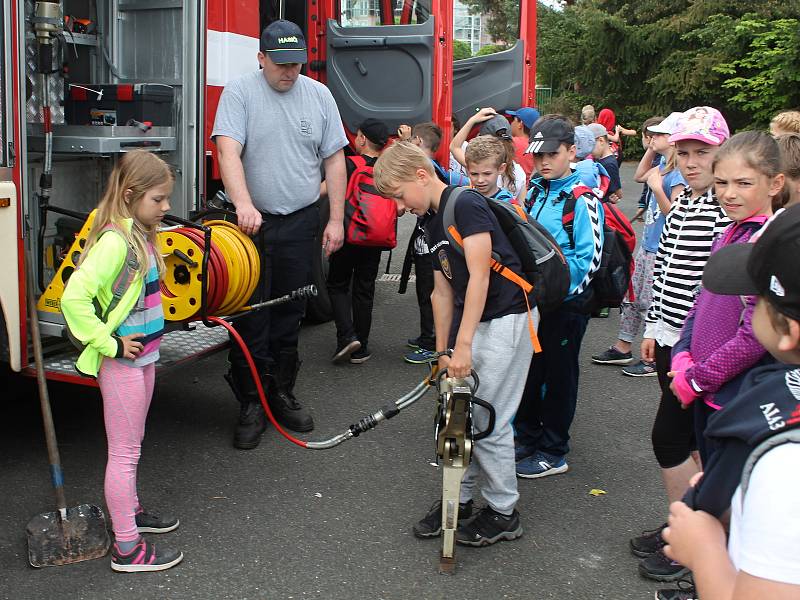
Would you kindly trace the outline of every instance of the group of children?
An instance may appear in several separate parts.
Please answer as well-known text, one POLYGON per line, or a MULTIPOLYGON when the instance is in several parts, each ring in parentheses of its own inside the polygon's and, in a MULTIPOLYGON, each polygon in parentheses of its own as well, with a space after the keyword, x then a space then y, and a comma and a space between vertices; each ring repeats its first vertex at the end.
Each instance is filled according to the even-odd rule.
MULTIPOLYGON (((730 597, 744 589, 753 597, 796 597, 800 590, 797 556, 800 544, 796 478, 774 475, 792 472, 800 447, 793 438, 769 451, 750 469, 749 486, 738 487, 739 475, 753 445, 774 432, 800 423, 800 280, 792 252, 800 243, 800 208, 784 208, 800 201, 800 115, 788 113, 775 117, 770 135, 752 131, 731 136, 722 114, 708 106, 645 122, 643 141, 648 146, 636 174, 650 189, 644 209, 645 229, 634 272, 635 301, 625 306, 619 342, 606 353, 628 359, 632 343, 643 323, 642 361, 655 367, 662 394, 651 437, 670 503, 669 522, 630 541, 644 575, 662 581, 674 581, 693 571, 701 597, 730 597), (728 556, 719 518, 729 505, 733 512, 728 556), (781 525, 767 532, 765 511, 781 525)), ((399 129, 401 140, 386 147, 389 136, 385 124, 369 119, 357 128, 356 149, 373 168, 376 190, 419 219, 407 256, 415 266, 422 325, 414 362, 437 361, 452 377, 467 377, 473 368, 480 374, 482 397, 493 404, 497 417, 492 434, 474 446, 472 462, 462 484, 458 543, 479 547, 522 536, 516 477, 535 478, 566 472, 570 428, 577 402, 580 347, 592 309, 592 283, 604 246, 604 205, 621 197, 613 188, 587 185, 609 175, 608 131, 575 128, 565 116, 513 111, 513 121, 484 108, 466 121, 449 148, 468 176, 441 167, 433 158, 441 142, 441 130, 432 122, 399 129), (491 267, 492 258, 513 272, 521 272, 521 261, 486 200, 520 203, 552 235, 564 255, 570 277, 568 294, 560 308, 541 316, 537 335, 542 351, 534 354, 524 291, 491 267), (526 130, 533 175, 518 181, 515 135, 526 130), (454 248, 443 218, 449 202, 461 248, 454 248), (486 506, 475 512, 472 501, 481 473, 486 506), (482 131, 462 148, 469 131, 477 125, 482 131), (566 220, 564 206, 567 198, 575 209, 566 220)), ((62 309, 73 333, 86 345, 77 366, 98 378, 103 397, 109 452, 105 488, 116 539, 110 564, 117 571, 161 570, 179 563, 183 555, 151 544, 140 533, 172 531, 179 521, 141 508, 136 491, 136 472, 163 322, 157 284, 164 265, 155 249, 155 231, 168 208, 173 176, 164 162, 153 154, 141 151, 125 154, 114 169, 80 265, 62 297, 62 309), (114 283, 130 248, 135 250, 138 279, 112 306, 114 283), (120 398, 120 380, 137 395, 120 398)), ((338 340, 334 361, 362 362, 369 357, 368 336, 379 254, 345 248, 334 254, 329 284, 335 308, 338 340)), ((418 537, 435 537, 441 533, 441 506, 436 503, 413 528, 418 537)), ((692 592, 664 590, 660 598, 690 598, 692 592)), ((476 409, 475 426, 482 429, 488 416, 476 409)))
MULTIPOLYGON (((753 597, 793 597, 800 592, 800 569, 785 556, 796 556, 800 543, 800 524, 791 494, 798 484, 765 480, 769 469, 789 473, 800 435, 753 467, 747 503, 741 500, 746 490, 737 488, 742 466, 757 437, 739 437, 739 470, 721 470, 731 460, 737 423, 725 408, 761 413, 769 431, 800 423, 800 369, 774 365, 775 359, 797 363, 800 335, 800 276, 778 256, 800 244, 799 209, 791 208, 770 223, 773 207, 796 202, 796 134, 777 131, 792 115, 780 115, 772 125, 777 141, 764 132, 750 131, 731 136, 723 116, 713 107, 699 107, 646 122, 643 140, 647 147, 636 177, 648 184, 644 239, 636 258, 635 301, 626 306, 620 340, 627 346, 610 348, 605 357, 630 360, 630 346, 643 322, 645 329, 641 350, 643 363, 655 369, 663 392, 651 436, 671 508, 670 523, 631 540, 631 550, 642 559, 639 572, 658 581, 676 581, 695 569, 701 597, 730 597, 744 589, 753 597), (769 544, 770 534, 757 526, 767 518, 748 503, 767 505, 769 490, 780 491, 779 516, 783 531, 774 533, 777 550, 769 544), (730 559, 717 549, 726 545, 721 525, 707 516, 715 503, 730 506, 733 493, 736 531, 731 530, 730 559), (701 466, 728 480, 728 495, 720 500, 720 487, 697 483, 701 466), (700 284, 711 255, 727 258, 727 274, 700 284), (769 398, 747 393, 753 385, 784 389, 784 412, 769 398), (696 549, 698 539, 709 543, 708 555, 696 549), (745 267, 742 253, 752 254, 745 267)), ((562 204, 582 181, 574 163, 580 136, 565 117, 547 114, 531 126, 529 140, 536 175, 530 180, 525 207, 554 237, 570 266, 570 291, 561 308, 542 316, 537 335, 543 351, 532 356, 524 388, 501 393, 493 380, 519 381, 519 357, 529 358, 520 293, 489 267, 493 250, 513 269, 515 256, 506 254, 509 242, 486 203, 484 183, 456 206, 454 218, 462 237, 463 253, 455 251, 442 229, 440 215, 457 192, 436 178, 428 158, 411 144, 396 143, 376 163, 376 185, 382 193, 395 199, 399 208, 427 218, 424 225, 433 256, 436 351, 453 350, 452 357, 439 357, 439 366, 458 378, 474 370, 491 373, 492 387, 486 395, 500 415, 494 434, 476 446, 474 464, 462 490, 458 543, 479 546, 522 536, 514 476, 536 478, 567 471, 568 436, 577 398, 580 346, 589 316, 585 302, 603 245, 603 203, 615 201, 608 195, 582 194, 568 232, 565 227, 562 204), (483 495, 487 505, 473 518, 474 477, 480 470, 486 477, 483 495), (504 329, 504 343, 513 345, 502 360, 492 360, 496 341, 488 334, 495 327, 504 329), (513 440, 514 463, 507 454, 513 440)), ((435 504, 413 530, 421 538, 440 534, 441 506, 435 504)), ((684 588, 657 592, 658 599, 695 598, 696 591, 684 588)), ((596 143, 598 160, 608 156, 605 137, 596 143)), ((749 424, 763 439, 765 427, 749 424)), ((465 127, 488 115, 480 112, 465 127)))

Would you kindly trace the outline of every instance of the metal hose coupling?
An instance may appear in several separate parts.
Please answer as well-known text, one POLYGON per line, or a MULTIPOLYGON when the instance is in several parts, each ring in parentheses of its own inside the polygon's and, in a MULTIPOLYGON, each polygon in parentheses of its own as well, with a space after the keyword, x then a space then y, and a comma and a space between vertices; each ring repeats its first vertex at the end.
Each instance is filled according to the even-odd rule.
POLYGON ((350 425, 349 430, 353 437, 357 437, 362 433, 364 433, 371 429, 375 428, 381 421, 390 419, 399 414, 400 410, 395 403, 386 406, 374 413, 361 418, 357 423, 350 425))

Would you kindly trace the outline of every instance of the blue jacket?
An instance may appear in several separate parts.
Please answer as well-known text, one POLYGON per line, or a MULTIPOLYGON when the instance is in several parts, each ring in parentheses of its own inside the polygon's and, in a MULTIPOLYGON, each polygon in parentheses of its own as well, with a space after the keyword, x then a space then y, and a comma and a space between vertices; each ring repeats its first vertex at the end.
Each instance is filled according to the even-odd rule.
POLYGON ((610 177, 608 173, 602 164, 596 161, 589 159, 585 159, 576 163, 574 169, 575 173, 579 176, 580 181, 589 188, 598 188, 600 184, 600 176, 610 177))
POLYGON ((597 198, 589 194, 581 196, 576 203, 573 225, 574 249, 570 243, 569 237, 563 226, 562 221, 564 198, 572 194, 573 188, 582 184, 577 171, 563 178, 549 181, 537 176, 531 180, 527 196, 526 206, 530 206, 529 213, 551 233, 563 251, 570 270, 570 290, 567 300, 579 295, 589 285, 592 276, 599 266, 602 252, 604 214, 602 205, 597 198))

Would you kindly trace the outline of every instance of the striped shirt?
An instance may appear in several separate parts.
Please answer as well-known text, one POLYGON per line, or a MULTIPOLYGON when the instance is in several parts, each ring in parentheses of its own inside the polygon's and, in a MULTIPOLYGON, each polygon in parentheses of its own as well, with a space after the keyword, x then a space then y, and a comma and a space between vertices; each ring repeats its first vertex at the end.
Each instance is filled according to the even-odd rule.
POLYGON ((116 331, 116 335, 121 337, 135 333, 143 333, 144 337, 137 340, 143 344, 143 350, 135 359, 119 358, 120 362, 128 366, 142 367, 158 360, 160 356, 159 349, 162 336, 164 332, 164 320, 159 275, 152 245, 148 244, 149 264, 141 294, 134 307, 126 318, 116 331))
POLYGON ((644 338, 654 338, 659 345, 672 347, 678 340, 681 328, 699 290, 704 267, 710 255, 712 243, 731 223, 714 196, 713 188, 695 199, 691 198, 691 189, 687 187, 675 201, 667 216, 659 241, 653 276, 653 298, 647 314, 644 338))

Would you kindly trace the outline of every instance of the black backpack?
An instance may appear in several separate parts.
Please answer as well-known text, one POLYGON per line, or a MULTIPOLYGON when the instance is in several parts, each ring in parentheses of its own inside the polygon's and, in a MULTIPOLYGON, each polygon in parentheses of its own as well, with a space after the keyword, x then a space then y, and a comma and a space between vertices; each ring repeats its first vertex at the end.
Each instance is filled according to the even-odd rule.
MULTIPOLYGON (((521 261, 522 273, 516 273, 499 262, 499 256, 493 252, 491 267, 497 273, 519 286, 523 291, 527 302, 532 300, 542 313, 547 313, 560 307, 569 291, 570 274, 568 265, 561 249, 551 234, 520 206, 508 202, 485 198, 488 205, 521 261)), ((462 192, 468 188, 459 187, 452 192, 445 206, 443 217, 443 227, 453 249, 463 255, 462 239, 455 225, 455 206, 462 192)), ((538 341, 534 341, 534 349, 538 348, 538 341)))
MULTIPOLYGON (((631 245, 631 239, 635 247, 635 236, 627 218, 612 204, 604 202, 603 243, 600 263, 593 275, 590 284, 576 300, 581 306, 581 312, 589 313, 602 308, 615 308, 621 305, 629 291, 634 263, 631 245)), ((562 225, 568 235, 570 245, 574 249, 574 236, 573 227, 575 206, 578 192, 586 193, 588 188, 576 187, 573 193, 565 197, 562 215, 562 225)))

